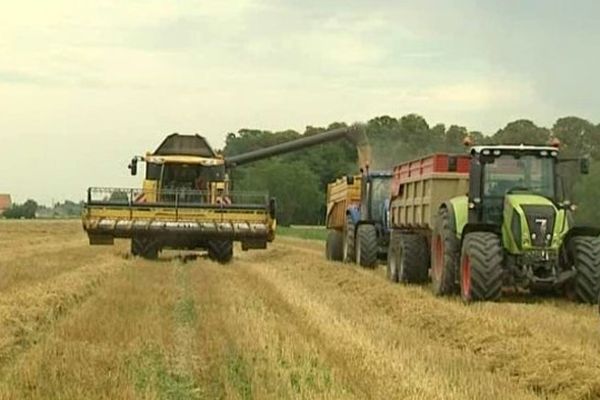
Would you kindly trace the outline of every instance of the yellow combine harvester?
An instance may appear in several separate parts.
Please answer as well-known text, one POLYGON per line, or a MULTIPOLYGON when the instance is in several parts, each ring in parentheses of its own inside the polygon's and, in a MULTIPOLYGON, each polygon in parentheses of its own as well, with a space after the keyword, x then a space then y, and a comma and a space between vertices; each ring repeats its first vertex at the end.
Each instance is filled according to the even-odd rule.
POLYGON ((82 217, 84 228, 92 245, 112 245, 115 238, 131 239, 131 254, 155 260, 162 249, 206 249, 210 258, 220 262, 229 262, 233 254, 233 241, 240 241, 243 250, 254 249, 264 249, 275 236, 275 200, 268 198, 266 193, 234 191, 228 173, 231 168, 269 157, 344 138, 356 142, 360 132, 356 127, 336 129, 247 153, 226 158, 215 152, 203 137, 196 135, 185 135, 173 134, 167 137, 153 153, 134 157, 129 165, 132 175, 136 175, 138 162, 146 162, 146 176, 141 189, 92 187, 88 189, 87 200, 82 217))

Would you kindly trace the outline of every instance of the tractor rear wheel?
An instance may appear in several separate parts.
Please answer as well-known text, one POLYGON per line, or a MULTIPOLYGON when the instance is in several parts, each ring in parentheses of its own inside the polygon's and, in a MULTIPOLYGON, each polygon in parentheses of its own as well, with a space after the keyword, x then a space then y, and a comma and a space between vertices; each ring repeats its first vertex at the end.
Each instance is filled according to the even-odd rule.
POLYGON ((458 267, 460 255, 460 243, 456 235, 455 230, 450 217, 449 211, 445 208, 441 208, 438 212, 432 236, 431 245, 431 274, 433 291, 437 295, 448 295, 456 293, 457 287, 456 283, 458 267))
POLYGON ((355 226, 353 222, 351 216, 347 215, 344 229, 343 248, 343 261, 349 263, 353 263, 356 261, 355 244, 355 226))
POLYGON ((139 256, 146 259, 153 260, 157 259, 160 249, 160 244, 158 240, 154 238, 137 236, 131 239, 131 254, 134 256, 139 256))
POLYGON ((361 266, 367 268, 375 268, 377 264, 378 243, 376 230, 374 225, 368 224, 362 224, 358 226, 356 253, 356 259, 361 266))
POLYGON ((398 272, 398 281, 405 283, 425 283, 428 279, 429 253, 426 239, 423 235, 417 234, 404 234, 400 236, 401 254, 398 272))
POLYGON ((232 260, 233 254, 233 242, 226 240, 212 240, 208 242, 208 255, 211 260, 216 261, 220 263, 227 263, 232 260))
POLYGON ((600 289, 600 239, 589 236, 582 236, 571 239, 569 246, 572 264, 577 273, 573 281, 569 291, 569 297, 582 303, 595 304, 598 300, 600 289))
POLYGON ((327 260, 336 261, 343 261, 343 235, 340 231, 331 229, 328 234, 326 244, 326 256, 327 260))
POLYGON ((494 301, 500 299, 503 280, 503 250, 500 238, 498 235, 488 232, 473 232, 467 234, 463 242, 460 272, 460 279, 461 297, 465 302, 480 301, 494 301))

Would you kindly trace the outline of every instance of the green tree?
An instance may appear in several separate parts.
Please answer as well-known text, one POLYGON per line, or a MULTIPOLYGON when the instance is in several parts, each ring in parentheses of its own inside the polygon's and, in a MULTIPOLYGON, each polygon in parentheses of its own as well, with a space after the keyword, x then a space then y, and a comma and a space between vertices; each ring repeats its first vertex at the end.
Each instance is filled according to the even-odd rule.
POLYGON ((9 209, 2 214, 4 218, 11 219, 22 219, 20 218, 29 219, 34 219, 36 216, 36 212, 38 208, 38 204, 33 200, 29 199, 24 203, 20 205, 14 205, 9 209))
POLYGON ((268 191, 271 196, 277 199, 277 214, 278 224, 287 225, 292 223, 307 224, 317 223, 321 217, 322 209, 325 203, 324 192, 320 190, 319 177, 303 162, 285 162, 269 160, 260 162, 250 167, 244 168, 243 177, 238 183, 237 189, 247 191, 268 191))
POLYGON ((493 135, 492 140, 493 144, 511 144, 516 145, 523 144, 538 145, 547 144, 550 138, 550 131, 546 128, 539 127, 529 120, 521 119, 509 123, 503 128, 498 131, 493 135))

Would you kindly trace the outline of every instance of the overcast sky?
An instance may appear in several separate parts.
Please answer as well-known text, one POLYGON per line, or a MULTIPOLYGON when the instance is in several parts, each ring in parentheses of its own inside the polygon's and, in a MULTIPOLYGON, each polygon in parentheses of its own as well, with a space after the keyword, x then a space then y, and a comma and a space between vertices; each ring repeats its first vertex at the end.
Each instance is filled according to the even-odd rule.
POLYGON ((9 192, 20 202, 31 196, 45 204, 66 198, 81 200, 87 186, 139 186, 139 178, 128 178, 126 164, 132 155, 154 149, 167 133, 203 133, 215 147, 222 147, 226 133, 247 127, 275 130, 290 128, 302 131, 306 125, 325 125, 334 121, 364 121, 379 115, 399 116, 415 111, 430 122, 456 123, 490 134, 514 119, 525 117, 550 127, 558 116, 577 115, 599 123, 600 93, 598 82, 600 71, 600 1, 483 1, 475 0, 431 1, 309 1, 221 0, 211 1, 121 0, 85 1, 81 0, 19 1, 0 0, 0 192, 9 192))

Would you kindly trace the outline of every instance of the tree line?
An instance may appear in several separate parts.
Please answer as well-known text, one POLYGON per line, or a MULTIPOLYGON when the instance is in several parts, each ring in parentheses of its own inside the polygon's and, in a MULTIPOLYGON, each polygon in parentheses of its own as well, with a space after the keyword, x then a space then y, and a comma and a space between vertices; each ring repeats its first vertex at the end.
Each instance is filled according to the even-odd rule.
MULTIPOLYGON (((486 136, 463 126, 438 124, 432 126, 420 115, 411 114, 400 117, 382 116, 371 119, 362 126, 371 148, 370 169, 375 170, 391 169, 396 164, 434 152, 465 153, 463 141, 468 136, 475 144, 548 144, 552 137, 561 141, 561 157, 589 156, 593 160, 600 160, 600 124, 595 124, 582 118, 571 116, 559 118, 551 128, 538 126, 530 120, 522 119, 511 122, 491 135, 486 136)), ((347 141, 339 141, 284 155, 275 157, 235 169, 232 174, 236 190, 265 190, 278 200, 278 221, 282 224, 320 224, 324 221, 326 185, 342 175, 358 173, 359 168, 356 147, 347 141)), ((303 133, 292 130, 276 132, 252 129, 243 129, 227 135, 224 153, 229 156, 265 147, 347 125, 337 122, 325 127, 307 127, 303 133)), ((600 164, 592 162, 590 175, 583 177, 575 175, 567 179, 579 208, 576 214, 578 221, 592 223, 600 218, 600 209, 593 204, 600 196, 600 164)))

